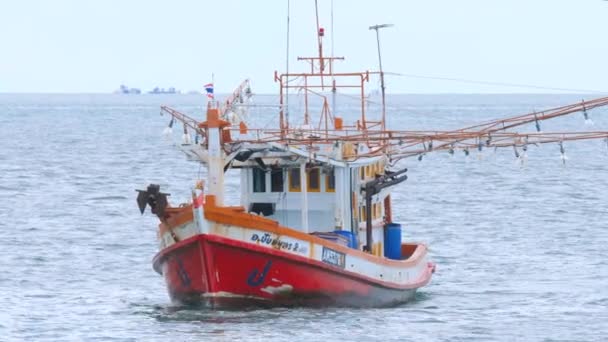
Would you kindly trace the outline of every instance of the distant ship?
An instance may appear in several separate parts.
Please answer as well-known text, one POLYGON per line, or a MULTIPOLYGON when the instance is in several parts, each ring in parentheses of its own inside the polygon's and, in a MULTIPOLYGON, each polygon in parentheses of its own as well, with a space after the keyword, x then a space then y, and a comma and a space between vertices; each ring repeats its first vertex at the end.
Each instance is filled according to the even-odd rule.
POLYGON ((171 87, 167 89, 156 87, 155 88, 147 93, 152 94, 174 94, 181 93, 173 87, 171 87))
POLYGON ((123 84, 121 84, 118 90, 114 91, 114 93, 119 94, 141 94, 141 90, 138 88, 130 88, 127 86, 123 84))

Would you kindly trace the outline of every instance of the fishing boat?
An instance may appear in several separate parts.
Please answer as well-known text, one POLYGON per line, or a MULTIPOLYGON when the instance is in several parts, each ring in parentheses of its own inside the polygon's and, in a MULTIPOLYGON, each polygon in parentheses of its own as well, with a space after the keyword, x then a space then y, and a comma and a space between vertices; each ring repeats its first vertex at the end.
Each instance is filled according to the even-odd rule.
MULTIPOLYGON (((253 97, 248 79, 223 101, 208 100, 205 118, 201 121, 164 105, 160 110, 171 117, 169 128, 178 120, 184 127, 183 142, 177 146, 188 158, 201 164, 207 169, 206 178, 194 181, 190 202, 179 205, 170 205, 168 195, 155 183, 139 191, 137 201, 142 214, 148 205, 160 221, 158 232, 159 250, 153 260, 153 269, 164 277, 170 298, 177 303, 202 304, 214 307, 271 306, 328 306, 380 307, 403 303, 413 298, 417 290, 429 283, 436 267, 425 244, 401 240, 406 233, 394 219, 391 194, 406 178, 407 169, 397 163, 402 159, 439 151, 455 152, 494 147, 514 147, 516 155, 531 144, 559 143, 563 154, 563 141, 608 138, 608 132, 542 133, 539 122, 561 116, 586 111, 608 104, 608 97, 488 122, 452 131, 399 131, 387 129, 384 78, 381 63, 379 71, 337 72, 334 63, 345 58, 323 53, 325 31, 316 21, 317 54, 313 57, 297 57, 311 68, 301 72, 274 73, 279 90, 276 118, 277 128, 253 127, 259 120, 243 115, 241 105, 253 97), (372 76, 381 78, 382 109, 372 121, 367 106, 366 87, 372 76), (226 206, 225 172, 231 168, 240 171, 240 206, 226 206), (334 94, 345 87, 357 96, 357 107, 339 108, 334 94), (289 101, 295 90, 303 99, 303 109, 297 113, 291 109, 289 101), (526 124, 535 124, 537 132, 519 133, 510 130, 526 124), (348 122, 337 114, 346 112, 357 119, 348 122), (309 105, 315 98, 320 104, 318 113, 309 105)), ((369 28, 377 31, 387 25, 376 25, 369 28)))
POLYGON ((311 305, 384 306, 405 302, 413 297, 417 289, 429 283, 436 266, 429 259, 427 246, 422 243, 402 241, 402 227, 391 218, 391 191, 407 178, 405 169, 392 169, 383 141, 368 135, 385 129, 384 117, 373 122, 367 118, 364 98, 360 102, 360 119, 348 126, 330 110, 328 98, 319 92, 344 87, 354 88, 363 97, 371 72, 334 73, 334 62, 343 58, 323 56, 324 29, 317 26, 318 56, 298 58, 311 64, 307 72, 275 74, 279 89, 278 127, 274 129, 255 129, 237 115, 236 105, 251 95, 249 81, 244 81, 226 101, 209 100, 205 120, 201 122, 168 107, 162 107, 163 112, 184 124, 185 141, 180 147, 189 157, 207 167, 207 179, 199 181, 193 189, 191 203, 175 207, 168 204, 167 194, 161 192, 159 186, 152 184, 145 190, 139 190, 138 203, 143 214, 147 204, 160 220, 158 231, 160 250, 153 260, 154 269, 164 277, 171 300, 182 303, 201 303, 213 306, 236 305, 311 305), (296 87, 288 81, 293 77, 302 78, 306 84, 297 86, 307 102, 315 94, 324 101, 320 115, 321 124, 314 126, 308 102, 304 109, 304 122, 296 127, 290 123, 288 111, 289 90, 296 87), (241 206, 225 206, 224 174, 227 169, 240 169, 241 206), (195 143, 189 138, 189 132, 196 132, 195 143))

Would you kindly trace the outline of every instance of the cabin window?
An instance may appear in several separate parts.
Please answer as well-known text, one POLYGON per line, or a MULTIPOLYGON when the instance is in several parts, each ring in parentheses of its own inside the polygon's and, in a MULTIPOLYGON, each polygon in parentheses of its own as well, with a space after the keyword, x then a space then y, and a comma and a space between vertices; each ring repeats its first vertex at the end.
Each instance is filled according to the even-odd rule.
POLYGON ((257 213, 255 214, 266 216, 270 216, 274 214, 275 210, 275 204, 273 203, 253 203, 249 206, 251 207, 250 212, 257 213))
POLYGON ((275 169, 271 171, 271 192, 283 192, 284 190, 284 183, 283 170, 281 169, 275 169))
POLYGON ((318 168, 313 168, 309 170, 308 169, 307 175, 308 179, 307 180, 307 191, 312 192, 319 192, 320 190, 320 169, 318 168))
POLYGON ((266 175, 264 170, 258 168, 254 168, 253 171, 253 192, 259 193, 262 192, 266 192, 266 175))
POLYGON ((326 178, 326 192, 335 192, 335 173, 333 168, 327 173, 326 178))
POLYGON ((293 169, 289 169, 289 191, 294 192, 300 192, 301 190, 300 177, 300 169, 298 168, 291 168, 293 169))

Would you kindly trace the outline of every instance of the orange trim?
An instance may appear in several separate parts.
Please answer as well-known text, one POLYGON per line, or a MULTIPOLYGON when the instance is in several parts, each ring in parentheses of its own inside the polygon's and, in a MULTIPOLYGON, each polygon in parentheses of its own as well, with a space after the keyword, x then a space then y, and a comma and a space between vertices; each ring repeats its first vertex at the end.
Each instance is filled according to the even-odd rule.
POLYGON ((385 221, 389 223, 393 222, 392 221, 391 203, 391 199, 390 194, 386 196, 384 200, 385 214, 385 221))
POLYGON ((335 117, 334 120, 334 126, 336 130, 342 130, 343 126, 343 119, 340 117, 335 117))
POLYGON ((279 225, 277 221, 244 212, 242 207, 217 207, 215 201, 215 196, 207 194, 204 207, 205 218, 214 222, 246 228, 260 229, 277 235, 286 236, 306 241, 317 245, 326 246, 330 248, 347 254, 366 259, 375 263, 390 266, 400 267, 414 265, 425 255, 427 250, 425 245, 419 243, 414 255, 405 260, 394 260, 378 257, 365 252, 336 244, 315 236, 311 235, 285 227, 279 225))
POLYGON ((230 130, 221 130, 222 138, 222 142, 227 143, 232 142, 232 140, 230 130))
POLYGON ((169 207, 165 209, 165 223, 171 228, 188 222, 193 220, 192 203, 182 207, 169 207))
POLYGON ((200 129, 201 128, 221 128, 225 127, 230 126, 230 123, 224 120, 220 120, 220 114, 219 109, 215 108, 209 108, 207 111, 207 119, 206 121, 199 124, 200 129))
POLYGON ((413 255, 416 250, 418 247, 418 245, 416 244, 402 244, 401 247, 401 255, 407 258, 412 255, 413 255))
POLYGON ((242 207, 220 207, 216 206, 214 195, 207 195, 204 208, 204 214, 206 219, 217 222, 227 224, 250 228, 263 229, 278 226, 278 222, 273 220, 272 220, 248 213, 244 213, 245 209, 242 207))
POLYGON ((245 122, 241 121, 239 124, 239 133, 242 134, 247 134, 248 130, 248 128, 245 122))

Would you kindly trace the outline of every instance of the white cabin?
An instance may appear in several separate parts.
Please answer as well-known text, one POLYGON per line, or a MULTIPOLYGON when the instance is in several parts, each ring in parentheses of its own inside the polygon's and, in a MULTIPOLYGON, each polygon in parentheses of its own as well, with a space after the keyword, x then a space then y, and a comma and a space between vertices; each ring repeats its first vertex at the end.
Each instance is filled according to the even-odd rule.
MULTIPOLYGON (((241 169, 241 205, 248 211, 278 221, 280 225, 308 233, 330 233, 336 231, 352 232, 357 238, 358 243, 357 248, 362 250, 366 240, 366 224, 367 212, 364 189, 365 183, 385 174, 386 157, 380 156, 359 158, 355 161, 334 161, 322 156, 317 159, 305 158, 289 153, 252 152, 244 161, 232 163, 231 167, 241 169)), ((383 230, 384 224, 391 221, 387 216, 386 205, 390 205, 389 188, 372 196, 370 213, 373 229, 372 233, 373 243, 371 250, 372 254, 382 255, 384 236, 383 230)))

